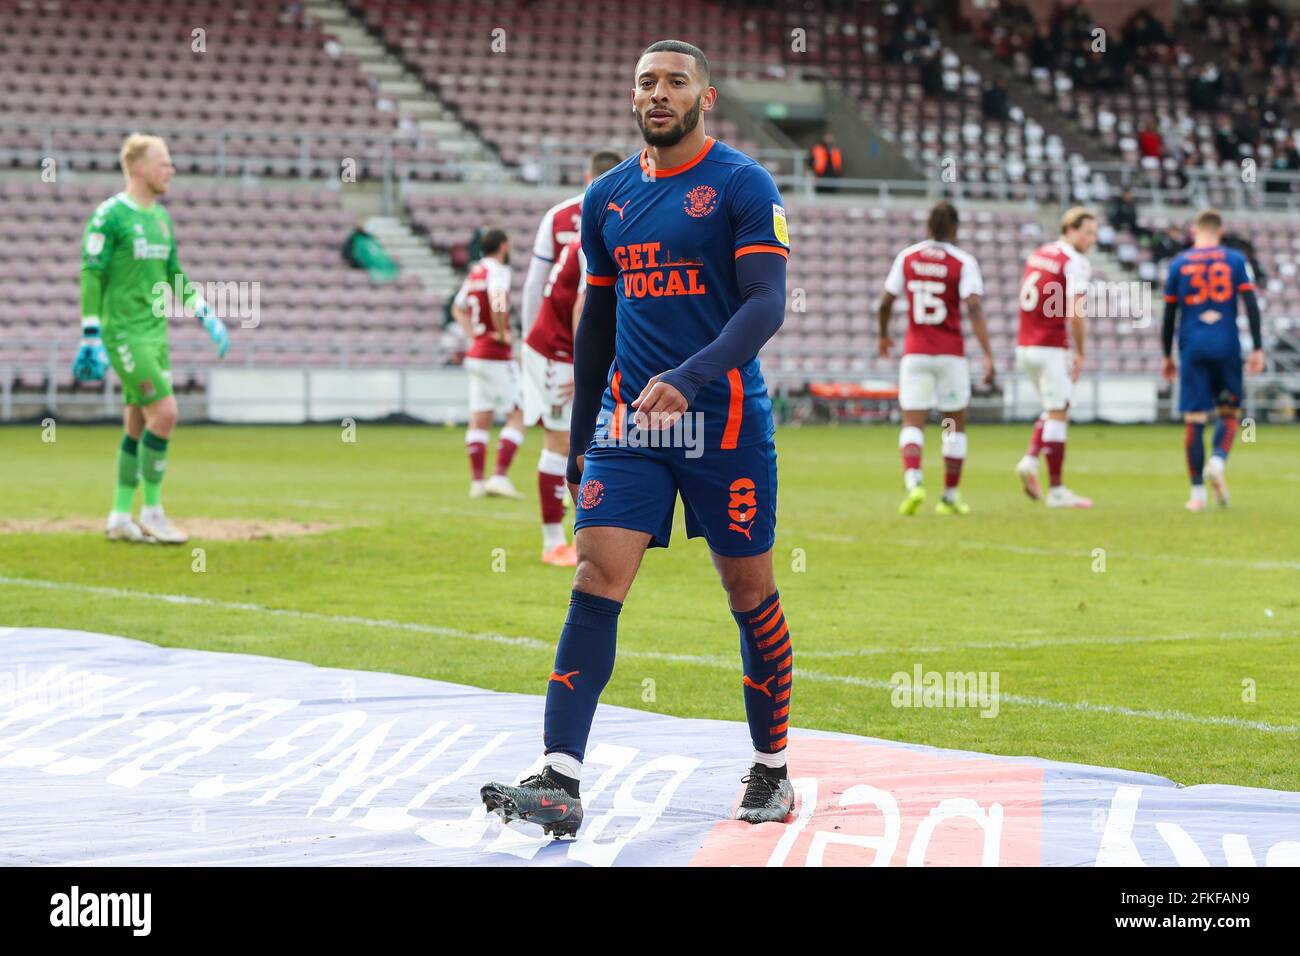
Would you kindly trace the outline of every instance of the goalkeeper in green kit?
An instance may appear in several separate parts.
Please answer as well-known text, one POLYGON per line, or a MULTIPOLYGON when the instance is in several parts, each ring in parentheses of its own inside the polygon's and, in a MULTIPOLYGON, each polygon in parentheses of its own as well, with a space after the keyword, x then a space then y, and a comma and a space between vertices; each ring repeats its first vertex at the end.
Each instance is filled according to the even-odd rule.
POLYGON ((106 531, 109 540, 182 544, 188 537, 169 522, 162 509, 161 492, 170 438, 177 421, 177 404, 172 390, 167 337, 167 290, 176 289, 215 343, 219 358, 228 350, 228 330, 185 277, 179 263, 176 240, 169 213, 156 200, 165 193, 175 172, 165 141, 157 137, 134 134, 123 143, 120 157, 127 188, 101 204, 90 218, 83 236, 81 282, 83 340, 72 369, 77 381, 101 380, 110 361, 122 383, 125 405, 123 438, 118 452, 116 492, 106 531), (138 524, 131 513, 136 486, 143 483, 143 504, 138 524))

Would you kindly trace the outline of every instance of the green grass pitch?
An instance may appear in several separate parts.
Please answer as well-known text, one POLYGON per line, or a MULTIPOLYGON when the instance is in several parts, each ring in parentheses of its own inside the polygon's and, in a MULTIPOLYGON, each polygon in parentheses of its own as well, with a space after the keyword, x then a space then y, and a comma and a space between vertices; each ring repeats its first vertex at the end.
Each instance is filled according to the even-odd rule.
MULTIPOLYGON (((937 428, 928 429, 926 472, 931 498, 914 519, 895 515, 902 488, 895 427, 787 428, 778 432, 781 491, 775 567, 795 646, 794 725, 998 754, 1026 755, 1154 772, 1188 785, 1212 782, 1300 790, 1300 533, 1300 429, 1261 424, 1253 442, 1239 441, 1228 466, 1234 505, 1198 515, 1186 513, 1181 428, 1072 426, 1066 480, 1097 503, 1091 512, 1050 512, 1024 498, 1011 470, 1029 434, 1027 425, 973 428, 963 490, 974 511, 966 517, 940 517, 931 510, 941 482, 937 428), (891 704, 890 675, 919 665, 926 671, 997 672, 1002 697, 995 717, 981 717, 978 708, 901 708, 891 704)), ((350 444, 336 427, 181 427, 173 441, 164 495, 172 518, 289 519, 337 524, 327 533, 275 540, 193 541, 183 549, 112 544, 90 533, 0 533, 0 625, 84 628, 167 645, 295 658, 330 666, 399 672, 507 691, 542 694, 567 604, 571 571, 541 565, 534 470, 541 434, 532 431, 512 471, 526 501, 469 500, 462 428, 360 425, 350 444), (195 546, 204 548, 205 571, 194 571, 195 546), (169 594, 204 599, 179 604, 169 594)), ((702 540, 685 540, 680 509, 672 549, 650 551, 621 617, 619 662, 603 701, 670 714, 742 720, 738 636, 702 540)), ((110 503, 118 429, 61 425, 51 444, 37 425, 0 428, 0 476, 7 519, 103 518, 110 503)))

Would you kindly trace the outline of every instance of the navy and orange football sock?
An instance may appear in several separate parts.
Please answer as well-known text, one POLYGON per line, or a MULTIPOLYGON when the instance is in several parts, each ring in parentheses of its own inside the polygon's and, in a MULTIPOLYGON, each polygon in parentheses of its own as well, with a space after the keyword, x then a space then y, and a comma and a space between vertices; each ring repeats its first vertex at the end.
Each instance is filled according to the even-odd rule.
POLYGON ((1230 451, 1238 429, 1238 420, 1235 415, 1225 416, 1221 415, 1216 423, 1212 442, 1214 450, 1212 454, 1226 460, 1230 451))
POLYGON ((770 768, 784 768, 792 679, 792 644, 789 628, 780 605, 779 593, 775 592, 754 609, 747 611, 733 611, 740 633, 745 708, 754 750, 754 761, 770 768))
POLYGON ((544 750, 548 756, 554 754, 556 759, 546 761, 568 776, 578 778, 598 700, 612 673, 615 660, 617 621, 623 603, 573 589, 567 616, 556 651, 555 666, 548 679, 544 721, 544 750))
POLYGON ((1204 485, 1203 473, 1205 461, 1205 451, 1203 437, 1205 423, 1199 422, 1186 422, 1185 427, 1185 455, 1190 479, 1193 486, 1204 485))

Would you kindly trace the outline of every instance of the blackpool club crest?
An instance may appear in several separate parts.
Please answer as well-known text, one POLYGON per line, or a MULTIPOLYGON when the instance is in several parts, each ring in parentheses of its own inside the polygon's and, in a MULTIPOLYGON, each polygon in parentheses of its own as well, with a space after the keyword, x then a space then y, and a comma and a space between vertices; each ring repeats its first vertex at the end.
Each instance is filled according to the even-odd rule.
POLYGON ((684 205, 685 213, 694 218, 702 218, 708 216, 717 206, 717 192, 712 186, 700 185, 693 188, 686 193, 684 205))

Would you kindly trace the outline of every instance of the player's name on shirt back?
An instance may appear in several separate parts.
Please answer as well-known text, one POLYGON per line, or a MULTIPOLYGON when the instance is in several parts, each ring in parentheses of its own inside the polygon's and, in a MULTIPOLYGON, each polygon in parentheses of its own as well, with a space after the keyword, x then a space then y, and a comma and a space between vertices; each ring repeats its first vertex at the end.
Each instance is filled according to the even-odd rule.
POLYGON ((885 290, 892 295, 905 297, 908 324, 904 344, 904 354, 946 354, 959 356, 964 354, 964 337, 960 322, 962 302, 969 297, 983 294, 983 283, 978 264, 974 257, 951 243, 926 240, 904 249, 897 255, 885 280, 885 290))

